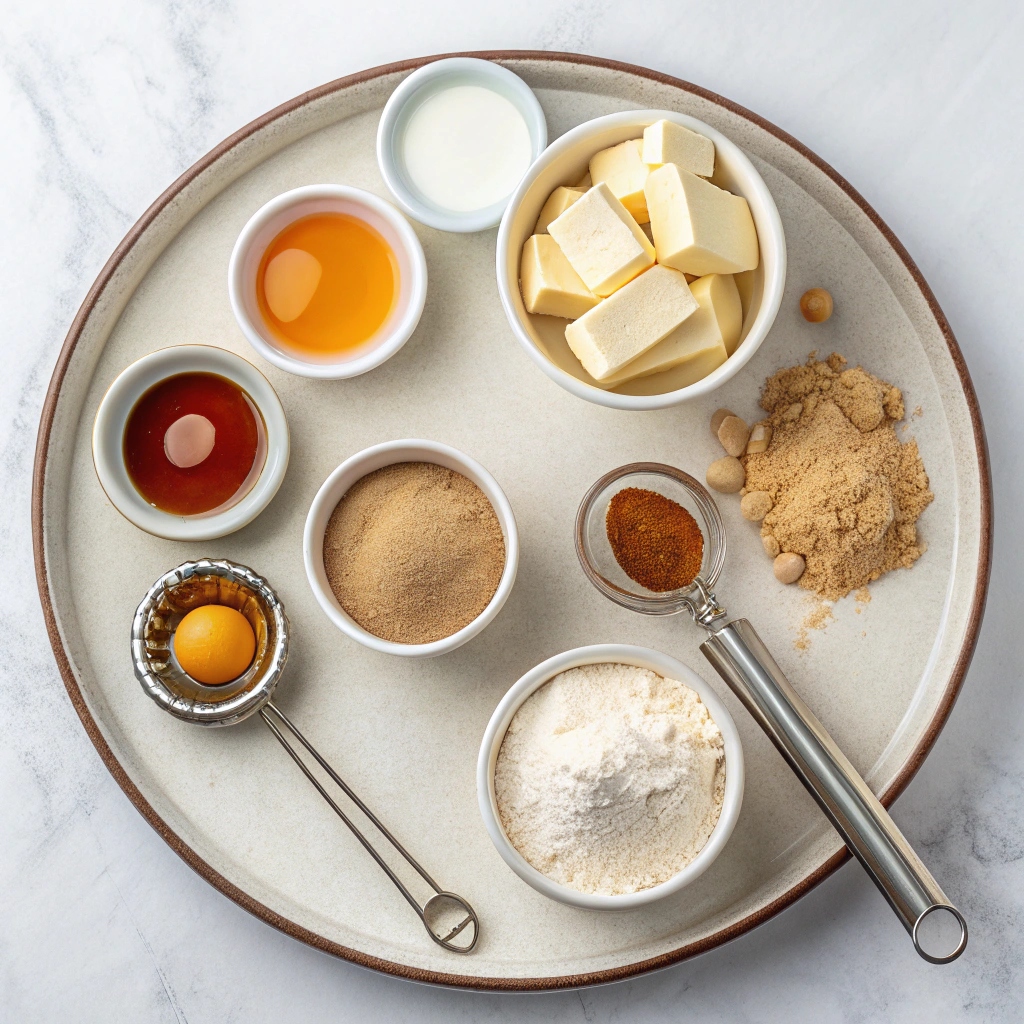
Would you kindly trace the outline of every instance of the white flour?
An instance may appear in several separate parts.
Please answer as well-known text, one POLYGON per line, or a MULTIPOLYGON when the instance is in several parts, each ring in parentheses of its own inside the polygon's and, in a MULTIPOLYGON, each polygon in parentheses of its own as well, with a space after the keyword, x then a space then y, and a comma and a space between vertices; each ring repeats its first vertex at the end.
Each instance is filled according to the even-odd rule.
POLYGON ((534 692, 519 709, 508 728, 496 763, 495 788, 500 818, 510 840, 528 862, 551 879, 584 893, 617 894, 634 892, 664 882, 695 858, 705 844, 720 815, 725 785, 724 745, 721 733, 697 693, 682 683, 633 666, 605 663, 567 670, 534 692))

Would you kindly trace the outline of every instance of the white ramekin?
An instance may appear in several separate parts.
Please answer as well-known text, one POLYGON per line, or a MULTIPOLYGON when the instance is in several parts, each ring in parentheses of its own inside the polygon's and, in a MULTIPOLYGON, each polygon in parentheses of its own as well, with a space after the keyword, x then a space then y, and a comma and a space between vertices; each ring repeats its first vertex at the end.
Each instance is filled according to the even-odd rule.
POLYGON ((399 144, 410 115, 421 103, 441 89, 453 85, 480 85, 498 93, 515 105, 525 119, 530 134, 533 161, 539 156, 547 144, 547 127, 544 113, 536 96, 527 84, 511 71, 493 62, 476 58, 456 57, 435 61, 420 68, 403 80, 388 100, 379 123, 377 139, 377 158, 382 175, 396 201, 406 213, 421 223, 445 231, 463 233, 485 230, 498 224, 509 202, 508 198, 481 210, 463 212, 446 210, 431 203, 409 184, 399 149, 399 144))
POLYGON ((335 469, 317 492, 306 518, 303 541, 304 564, 309 583, 320 606, 335 625, 352 639, 375 651, 407 657, 428 658, 447 653, 461 646, 482 631, 497 615, 510 593, 516 576, 519 550, 516 522, 509 502, 495 479, 477 462, 450 446, 428 440, 406 439, 383 443, 366 449, 352 456, 335 469), (502 530, 505 547, 505 566, 495 593, 486 607, 474 620, 452 635, 430 643, 406 644, 385 640, 365 630, 345 612, 329 585, 323 560, 323 542, 328 520, 341 498, 356 481, 380 468, 400 462, 426 462, 436 464, 463 474, 480 488, 492 505, 502 530))
POLYGON ((786 246, 782 222, 771 193, 747 156, 723 134, 697 119, 671 111, 641 110, 609 114, 581 124, 556 140, 537 159, 512 196, 499 229, 496 254, 497 284, 503 307, 516 338, 536 364, 555 382, 577 397, 612 408, 640 411, 676 405, 710 392, 729 380, 749 361, 770 330, 782 300, 786 275, 786 246), (758 235, 760 254, 751 307, 745 318, 741 344, 725 363, 702 380, 676 391, 647 395, 620 394, 591 385, 560 334, 555 341, 563 350, 560 364, 552 359, 537 328, 539 321, 555 319, 528 315, 519 288, 519 267, 523 245, 530 236, 544 202, 555 188, 582 179, 595 152, 642 135, 644 128, 660 119, 670 120, 711 138, 716 147, 716 168, 713 182, 747 199, 758 235))
POLYGON ((744 788, 744 760, 739 733, 728 710, 712 688, 696 673, 675 659, 653 650, 629 645, 607 644, 578 648, 552 657, 528 672, 511 687, 496 708, 485 730, 478 757, 477 784, 479 807, 488 833, 502 858, 522 879, 544 895, 568 905, 591 910, 628 910, 656 901, 679 891, 706 871, 727 843, 739 816, 744 788), (554 881, 529 864, 509 840, 500 822, 494 790, 494 773, 498 754, 508 727, 518 709, 529 696, 556 675, 571 668, 598 663, 617 663, 646 668, 668 678, 679 680, 697 692, 721 731, 724 741, 726 773, 725 793, 720 817, 705 846, 691 862, 673 877, 656 886, 633 893, 618 895, 585 894, 554 881))
POLYGON ((278 396, 262 373, 240 356, 219 348, 202 345, 184 345, 156 351, 132 363, 114 380, 101 402, 94 421, 92 443, 94 466, 102 488, 116 509, 133 524, 150 534, 172 540, 206 541, 235 532, 255 518, 268 505, 282 483, 289 461, 290 446, 288 425, 278 396), (246 393, 259 410, 266 432, 267 452, 262 470, 251 490, 233 506, 221 512, 187 516, 174 515, 155 508, 145 500, 132 483, 124 463, 123 450, 124 431, 130 413, 145 392, 168 377, 191 372, 215 373, 232 381, 246 393))
POLYGON ((264 359, 284 370, 302 376, 326 379, 353 378, 380 365, 401 349, 417 327, 424 306, 427 287, 426 260, 417 235, 404 216, 388 202, 364 190, 341 185, 323 184, 301 187, 282 194, 269 201, 250 218, 237 239, 230 258, 228 276, 229 297, 234 315, 247 340, 264 359), (258 307, 256 290, 258 270, 262 256, 274 238, 290 224, 303 217, 322 212, 345 214, 363 221, 383 237, 393 252, 398 265, 398 294, 388 318, 372 339, 350 353, 331 361, 305 360, 282 345, 265 323, 258 307))

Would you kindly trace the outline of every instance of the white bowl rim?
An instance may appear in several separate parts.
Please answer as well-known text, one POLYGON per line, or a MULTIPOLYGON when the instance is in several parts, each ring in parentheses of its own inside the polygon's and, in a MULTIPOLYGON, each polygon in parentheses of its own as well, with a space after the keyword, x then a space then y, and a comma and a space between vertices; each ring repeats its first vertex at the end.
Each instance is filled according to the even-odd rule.
POLYGON ((159 538, 181 541, 204 541, 223 537, 247 525, 268 506, 282 484, 290 458, 290 432, 281 402, 269 381, 254 365, 232 351, 209 345, 193 344, 165 347, 145 355, 121 371, 108 388, 95 414, 92 436, 93 464, 101 487, 118 512, 136 527, 159 538), (242 388, 258 408, 266 429, 267 451, 263 469, 249 492, 236 505, 213 515, 183 517, 164 512, 147 503, 131 482, 123 461, 123 437, 128 415, 145 392, 165 378, 189 372, 209 372, 223 376, 242 388))
POLYGON ((518 568, 519 548, 518 530, 511 505, 497 481, 482 465, 457 449, 439 442, 421 439, 398 439, 369 447, 347 458, 324 481, 310 505, 303 533, 303 559, 308 581, 317 601, 330 620, 347 636, 366 647, 382 653, 415 658, 428 658, 441 655, 460 647, 481 632, 498 614, 511 592, 518 568), (497 589, 485 609, 473 620, 454 634, 430 643, 406 644, 385 640, 360 627, 342 608, 327 584, 320 581, 318 570, 323 571, 323 539, 327 520, 340 499, 356 481, 374 470, 357 471, 380 456, 387 456, 389 461, 377 463, 374 469, 401 462, 413 461, 436 462, 432 456, 441 456, 458 466, 458 470, 479 486, 492 505, 503 531, 506 551, 505 564, 497 589), (343 491, 335 493, 340 481, 352 474, 343 491), (323 515, 323 528, 318 528, 315 521, 323 515))
POLYGON ((512 196, 481 210, 467 211, 445 211, 425 205, 404 183, 396 165, 393 151, 394 137, 401 114, 407 103, 422 89, 438 79, 450 76, 475 77, 482 82, 500 82, 513 94, 505 98, 514 99, 529 128, 532 146, 531 165, 545 149, 548 137, 546 119, 537 96, 521 77, 501 65, 485 59, 469 57, 454 57, 435 60, 414 71, 399 84, 387 101, 378 126, 376 149, 380 171, 395 200, 408 215, 428 226, 452 233, 469 233, 490 229, 498 224, 511 200, 512 196))
POLYGON ((268 201, 251 216, 237 238, 229 260, 228 277, 229 300, 237 323, 251 346, 268 362, 295 375, 323 379, 344 379, 358 376, 380 365, 399 351, 413 334, 421 317, 427 293, 427 269, 425 256, 418 237, 406 218, 391 203, 368 191, 350 186, 334 184, 313 184, 289 190, 268 201), (404 315, 364 353, 356 357, 334 362, 312 362, 288 354, 266 340, 261 329, 248 315, 243 298, 243 270, 246 258, 257 235, 268 221, 291 206, 317 199, 340 199, 371 210, 388 222, 398 236, 411 270, 410 280, 400 279, 399 288, 408 290, 409 302, 404 315))
POLYGON ((557 139, 535 161, 510 199, 499 229, 496 250, 496 273, 499 295, 509 323, 517 340, 531 358, 548 377, 575 396, 606 407, 630 410, 649 410, 670 407, 711 392, 732 378, 753 356, 771 329, 782 302, 787 270, 787 255, 783 225, 776 204, 762 177, 739 146, 715 128, 693 117, 673 111, 648 109, 623 111, 601 116, 580 124, 557 139), (730 161, 744 170, 763 205, 771 230, 768 238, 758 238, 762 254, 770 243, 776 260, 771 279, 765 279, 761 306, 747 336, 733 355, 720 367, 701 380, 678 390, 655 395, 623 395, 588 384, 558 367, 542 353, 522 327, 509 290, 507 249, 512 220, 527 191, 549 163, 588 135, 604 129, 642 123, 650 124, 661 119, 671 120, 711 138, 718 152, 728 152, 730 161))
POLYGON ((521 878, 541 893, 562 903, 589 910, 629 910, 645 905, 678 892, 706 871, 724 848, 737 822, 742 804, 745 777, 742 745, 737 727, 725 704, 711 686, 697 673, 676 659, 652 649, 622 644, 599 644, 572 649, 547 659, 522 676, 506 693, 491 716, 482 738, 477 767, 478 802, 487 832, 501 857, 521 878), (698 693, 722 733, 725 748, 726 782, 721 815, 705 845, 694 859, 679 872, 661 884, 629 894, 611 895, 582 893, 550 879, 530 864, 512 844, 501 825, 494 794, 493 773, 498 752, 512 718, 529 696, 556 675, 571 668, 598 663, 618 663, 651 669, 665 677, 679 680, 698 693))

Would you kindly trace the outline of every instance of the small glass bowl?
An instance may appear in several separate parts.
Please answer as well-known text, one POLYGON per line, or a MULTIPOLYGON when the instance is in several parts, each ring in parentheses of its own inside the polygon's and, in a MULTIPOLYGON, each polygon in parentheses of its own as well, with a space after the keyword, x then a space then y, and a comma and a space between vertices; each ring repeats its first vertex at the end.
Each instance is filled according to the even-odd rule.
POLYGON ((725 561, 726 539, 724 525, 714 499, 695 478, 669 465, 649 462, 639 462, 622 466, 602 476, 588 491, 578 510, 575 529, 575 546, 583 570, 595 587, 613 601, 636 612, 653 615, 672 615, 687 608, 696 589, 696 585, 661 593, 648 590, 628 577, 616 561, 607 536, 606 519, 609 503, 615 494, 627 487, 635 487, 657 492, 686 508, 698 523, 704 538, 703 558, 699 577, 709 590, 718 579, 725 561))
POLYGON ((137 608, 132 624, 131 645, 134 672, 147 695, 170 714, 184 721, 207 726, 233 725, 257 711, 270 700, 283 671, 288 652, 289 624, 282 604, 269 584, 248 567, 225 560, 202 559, 185 563, 159 577, 137 608), (256 653, 248 669, 236 679, 219 687, 202 684, 183 670, 174 655, 172 639, 176 627, 190 610, 208 604, 222 604, 240 610, 253 628, 256 638, 256 653))

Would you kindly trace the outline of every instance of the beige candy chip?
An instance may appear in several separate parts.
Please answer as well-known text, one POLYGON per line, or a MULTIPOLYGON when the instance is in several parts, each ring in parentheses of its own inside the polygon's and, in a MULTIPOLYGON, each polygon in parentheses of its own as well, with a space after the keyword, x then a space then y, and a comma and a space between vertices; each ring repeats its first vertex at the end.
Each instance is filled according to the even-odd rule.
POLYGON ((537 234, 528 239, 524 246, 520 268, 520 280, 523 299, 528 312, 572 319, 578 318, 598 304, 601 300, 589 290, 573 269, 555 241, 547 234, 537 234))
POLYGON ((690 290, 699 308, 663 340, 599 383, 604 387, 612 388, 631 380, 668 370, 681 364, 694 362, 694 369, 702 370, 701 375, 677 384, 679 388, 694 383, 722 365, 737 346, 741 324, 740 298, 733 278, 728 275, 708 275, 690 283, 690 290))
POLYGON ((647 127, 644 132, 642 143, 642 159, 651 171, 665 164, 673 163, 703 177, 711 177, 714 172, 715 146, 711 139, 673 122, 662 119, 647 127))
POLYGON ((560 186, 554 190, 542 208, 534 230, 534 234, 541 234, 546 233, 550 222, 558 217, 584 194, 584 190, 560 186))
POLYGON ((658 262, 684 272, 703 276, 709 274, 732 274, 754 269, 759 261, 757 234, 747 202, 743 197, 734 195, 674 164, 666 164, 649 174, 645 188, 653 231, 658 262))
POLYGON ((639 224, 645 224, 649 219, 644 187, 649 170, 642 157, 643 139, 634 139, 598 152, 590 161, 590 174, 594 184, 605 183, 639 224))
POLYGON ((736 493, 744 486, 745 478, 745 471, 743 465, 738 458, 731 456, 725 456, 709 464, 706 474, 706 482, 710 488, 721 493, 736 493))
POLYGON ((574 269, 590 290, 600 297, 607 297, 655 263, 655 248, 640 227, 604 182, 593 187, 548 226, 548 230, 574 269))
POLYGON ((568 326, 565 333, 568 344, 591 377, 600 382, 656 344, 682 322, 695 313, 698 307, 682 274, 662 266, 654 266, 568 326))

